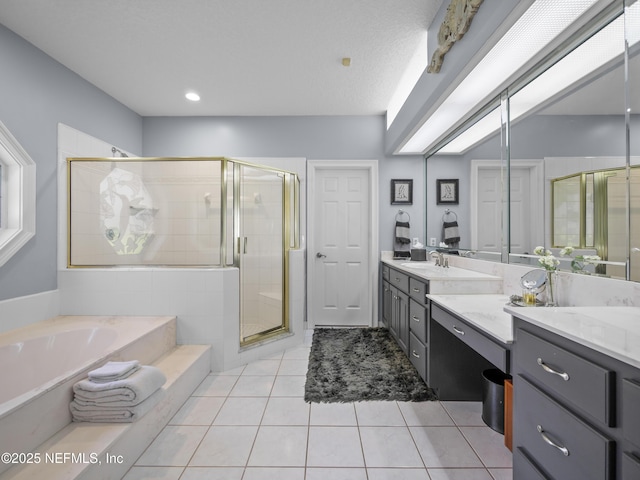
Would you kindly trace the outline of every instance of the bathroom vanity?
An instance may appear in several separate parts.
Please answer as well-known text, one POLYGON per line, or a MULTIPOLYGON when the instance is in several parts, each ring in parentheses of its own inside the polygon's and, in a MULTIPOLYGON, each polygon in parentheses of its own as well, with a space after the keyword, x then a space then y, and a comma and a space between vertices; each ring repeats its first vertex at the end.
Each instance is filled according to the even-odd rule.
POLYGON ((640 478, 640 323, 640 307, 570 307, 566 308, 506 308, 514 316, 513 381, 514 385, 513 428, 513 475, 520 480, 553 478, 558 479, 573 478, 607 480, 631 480, 640 478))
POLYGON ((442 400, 481 400, 481 374, 484 369, 497 367, 507 371, 509 362, 508 355, 510 335, 510 317, 501 310, 507 300, 506 296, 494 294, 502 289, 502 280, 498 277, 454 267, 445 268, 426 262, 407 262, 389 260, 382 262, 381 273, 382 320, 421 376, 442 400), (434 292, 476 292, 462 295, 433 295, 434 292), (474 297, 480 301, 479 305, 472 305, 470 310, 464 307, 474 297), (471 313, 464 318, 452 312, 461 310, 471 313), (492 330, 500 324, 498 337, 493 337, 492 330), (497 316, 488 312, 498 312, 497 316))

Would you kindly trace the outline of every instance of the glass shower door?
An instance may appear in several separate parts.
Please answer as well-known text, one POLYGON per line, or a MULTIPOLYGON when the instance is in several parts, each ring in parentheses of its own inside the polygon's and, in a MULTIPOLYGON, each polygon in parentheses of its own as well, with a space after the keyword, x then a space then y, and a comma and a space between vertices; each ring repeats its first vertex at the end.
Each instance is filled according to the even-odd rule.
POLYGON ((283 331, 287 328, 283 301, 285 288, 284 221, 284 176, 280 173, 248 165, 238 164, 238 183, 236 189, 239 201, 239 213, 236 224, 236 262, 240 269, 241 306, 240 311, 240 345, 247 345, 283 331))

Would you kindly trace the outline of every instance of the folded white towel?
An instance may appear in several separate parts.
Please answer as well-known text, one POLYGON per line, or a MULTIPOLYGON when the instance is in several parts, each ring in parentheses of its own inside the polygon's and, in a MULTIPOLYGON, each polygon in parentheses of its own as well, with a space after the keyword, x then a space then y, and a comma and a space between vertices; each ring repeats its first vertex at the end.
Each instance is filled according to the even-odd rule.
POLYGON ((140 367, 138 370, 127 378, 106 383, 96 383, 86 379, 77 382, 73 387, 74 395, 79 399, 90 402, 95 402, 96 405, 104 405, 113 402, 129 402, 128 404, 132 406, 140 403, 161 387, 166 382, 166 378, 162 371, 155 367, 146 365, 140 367))
POLYGON ((134 422, 147 413, 165 396, 165 389, 159 389, 144 401, 135 406, 125 407, 89 407, 78 405, 75 400, 70 403, 70 409, 74 422, 114 423, 127 423, 134 422))
POLYGON ((135 372, 141 367, 137 360, 118 362, 111 361, 99 368, 91 371, 87 374, 90 380, 97 383, 105 383, 126 378, 135 372))

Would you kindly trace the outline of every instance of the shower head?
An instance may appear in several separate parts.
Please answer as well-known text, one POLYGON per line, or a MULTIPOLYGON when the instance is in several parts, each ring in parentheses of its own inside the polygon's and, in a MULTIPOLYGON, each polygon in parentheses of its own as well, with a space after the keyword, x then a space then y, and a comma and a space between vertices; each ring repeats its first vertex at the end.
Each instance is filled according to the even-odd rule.
POLYGON ((118 156, 119 155, 121 157, 128 157, 128 155, 120 150, 114 146, 113 146, 111 150, 114 157, 118 156))

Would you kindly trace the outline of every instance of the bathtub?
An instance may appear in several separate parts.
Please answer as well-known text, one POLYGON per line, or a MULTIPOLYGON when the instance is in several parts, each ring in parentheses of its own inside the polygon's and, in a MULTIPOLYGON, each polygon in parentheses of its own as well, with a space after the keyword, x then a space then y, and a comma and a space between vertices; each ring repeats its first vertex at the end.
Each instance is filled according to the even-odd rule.
MULTIPOLYGON (((138 360, 144 364, 149 364, 176 345, 176 317, 140 317, 62 316, 25 327, 0 334, 0 437, 0 452, 26 453, 32 450, 70 422, 69 403, 73 398, 72 385, 86 376, 89 371, 98 367, 110 360, 138 360)), ((0 465, 0 473, 5 469, 0 465)))

